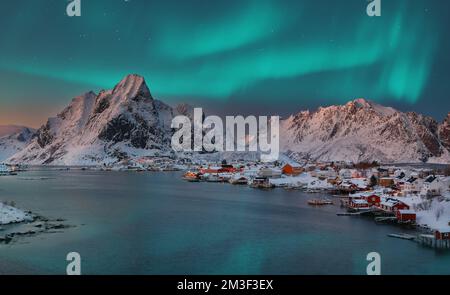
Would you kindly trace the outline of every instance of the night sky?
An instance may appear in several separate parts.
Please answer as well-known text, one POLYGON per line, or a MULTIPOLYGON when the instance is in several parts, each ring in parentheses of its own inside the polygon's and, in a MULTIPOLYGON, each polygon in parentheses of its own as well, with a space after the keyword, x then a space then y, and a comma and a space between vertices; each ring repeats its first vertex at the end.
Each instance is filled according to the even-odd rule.
POLYGON ((339 103, 362 97, 406 111, 418 111, 441 121, 450 110, 450 0, 382 0, 382 16, 370 18, 366 13, 367 0, 238 0, 167 0, 163 1, 137 0, 82 0, 82 16, 70 18, 66 14, 67 0, 0 0, 0 124, 21 124, 36 127, 69 103, 71 98, 90 90, 110 89, 128 73, 138 73, 145 77, 153 96, 170 104, 187 102, 195 106, 205 106, 210 113, 240 115, 277 114, 284 115, 308 108, 339 103))

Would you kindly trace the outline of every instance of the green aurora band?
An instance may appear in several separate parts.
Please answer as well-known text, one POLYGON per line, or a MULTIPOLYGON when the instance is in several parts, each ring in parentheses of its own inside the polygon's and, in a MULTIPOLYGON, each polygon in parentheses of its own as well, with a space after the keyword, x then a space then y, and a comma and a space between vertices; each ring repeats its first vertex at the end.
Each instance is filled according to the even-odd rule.
POLYGON ((318 95, 339 96, 342 101, 359 95, 382 101, 386 97, 409 103, 419 100, 428 82, 440 36, 438 26, 423 15, 425 1, 392 1, 383 6, 383 15, 379 18, 369 18, 365 13, 366 2, 353 0, 318 8, 314 1, 255 1, 224 3, 211 7, 200 1, 174 9, 175 3, 161 4, 144 1, 107 1, 83 1, 83 16, 78 19, 67 18, 60 10, 64 10, 65 1, 49 1, 54 4, 45 11, 36 1, 22 1, 14 4, 13 13, 1 21, 0 70, 26 74, 58 81, 91 86, 98 89, 111 87, 127 73, 139 73, 146 77, 154 94, 159 97, 203 97, 208 99, 225 100, 236 93, 253 88, 272 80, 293 80, 291 87, 301 92, 309 89, 318 95), (307 82, 315 75, 321 75, 313 84, 307 82))

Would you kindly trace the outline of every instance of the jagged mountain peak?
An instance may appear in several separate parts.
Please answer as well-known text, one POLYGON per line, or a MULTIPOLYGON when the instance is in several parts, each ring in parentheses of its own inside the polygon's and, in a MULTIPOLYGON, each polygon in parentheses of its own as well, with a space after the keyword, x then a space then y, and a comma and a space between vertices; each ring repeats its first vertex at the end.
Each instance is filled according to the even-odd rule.
POLYGON ((138 75, 128 75, 117 84, 113 90, 103 90, 97 95, 93 92, 89 92, 74 98, 66 108, 54 118, 49 118, 46 124, 39 129, 34 139, 26 148, 9 159, 10 162, 18 163, 69 165, 113 162, 128 158, 134 158, 144 155, 151 155, 157 152, 170 151, 171 128, 170 123, 175 112, 171 107, 158 100, 153 99, 144 78, 138 75))
POLYGON ((338 112, 349 117, 353 115, 359 114, 361 116, 369 115, 373 116, 374 115, 382 117, 389 117, 395 115, 399 115, 400 112, 395 109, 391 107, 387 107, 369 100, 363 98, 359 98, 347 102, 347 103, 340 105, 321 106, 316 110, 312 111, 306 110, 301 111, 291 116, 290 120, 301 117, 311 117, 315 115, 319 114, 326 117, 330 116, 330 114, 338 112))
POLYGON ((188 116, 192 114, 194 110, 194 107, 187 103, 180 103, 176 105, 174 109, 178 114, 188 116))
POLYGON ((115 87, 112 92, 113 95, 118 95, 123 97, 127 99, 139 97, 153 99, 144 77, 136 74, 131 74, 124 77, 115 87))
POLYGON ((92 91, 90 91, 81 95, 74 97, 68 106, 67 106, 63 112, 68 109, 71 108, 76 108, 80 106, 95 100, 97 98, 97 94, 92 91))
POLYGON ((364 98, 358 98, 354 100, 347 103, 348 104, 352 104, 362 108, 371 108, 373 103, 371 101, 367 100, 364 98))
POLYGON ((450 125, 450 111, 447 115, 447 116, 444 120, 444 124, 446 124, 450 125))
POLYGON ((365 111, 371 111, 381 116, 390 116, 395 114, 399 112, 395 109, 391 107, 387 107, 367 99, 363 98, 359 98, 349 102, 344 106, 351 108, 361 109, 365 111))

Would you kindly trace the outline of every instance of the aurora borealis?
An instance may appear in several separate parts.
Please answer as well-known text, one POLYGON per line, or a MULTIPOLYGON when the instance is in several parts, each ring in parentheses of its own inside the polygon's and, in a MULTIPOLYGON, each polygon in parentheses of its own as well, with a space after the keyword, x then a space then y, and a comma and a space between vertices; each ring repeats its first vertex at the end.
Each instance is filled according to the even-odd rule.
POLYGON ((316 1, 312 0, 251 0, 247 1, 203 0, 176 1, 122 0, 82 0, 82 17, 69 18, 65 14, 66 0, 21 0, 17 1, 2 1, 0 9, 0 124, 17 123, 36 126, 69 102, 72 97, 87 91, 111 88, 127 73, 138 73, 145 77, 154 96, 169 103, 187 102, 234 114, 253 112, 277 113, 284 114, 306 108, 344 102, 360 96, 405 110, 419 111, 441 120, 450 109, 449 93, 450 43, 448 28, 450 24, 450 3, 445 0, 382 0, 382 16, 371 18, 366 15, 367 0, 316 1))

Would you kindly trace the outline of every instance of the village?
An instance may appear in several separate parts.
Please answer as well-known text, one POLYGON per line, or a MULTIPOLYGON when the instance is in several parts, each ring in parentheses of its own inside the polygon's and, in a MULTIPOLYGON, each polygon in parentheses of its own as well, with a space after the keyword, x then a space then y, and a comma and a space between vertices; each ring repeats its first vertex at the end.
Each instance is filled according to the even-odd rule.
POLYGON ((391 237, 416 241, 427 246, 450 249, 450 178, 449 167, 433 168, 387 165, 382 167, 376 163, 364 163, 356 164, 341 162, 326 163, 296 162, 290 161, 276 162, 271 165, 263 164, 257 162, 249 163, 228 163, 224 161, 220 165, 206 164, 191 167, 191 170, 184 174, 183 179, 189 182, 225 182, 235 185, 247 185, 253 188, 267 190, 279 188, 303 191, 317 197, 308 200, 308 204, 312 206, 321 206, 337 204, 344 208, 344 212, 336 212, 340 216, 370 216, 379 224, 391 223, 406 227, 417 229, 418 236, 392 234, 391 237))

